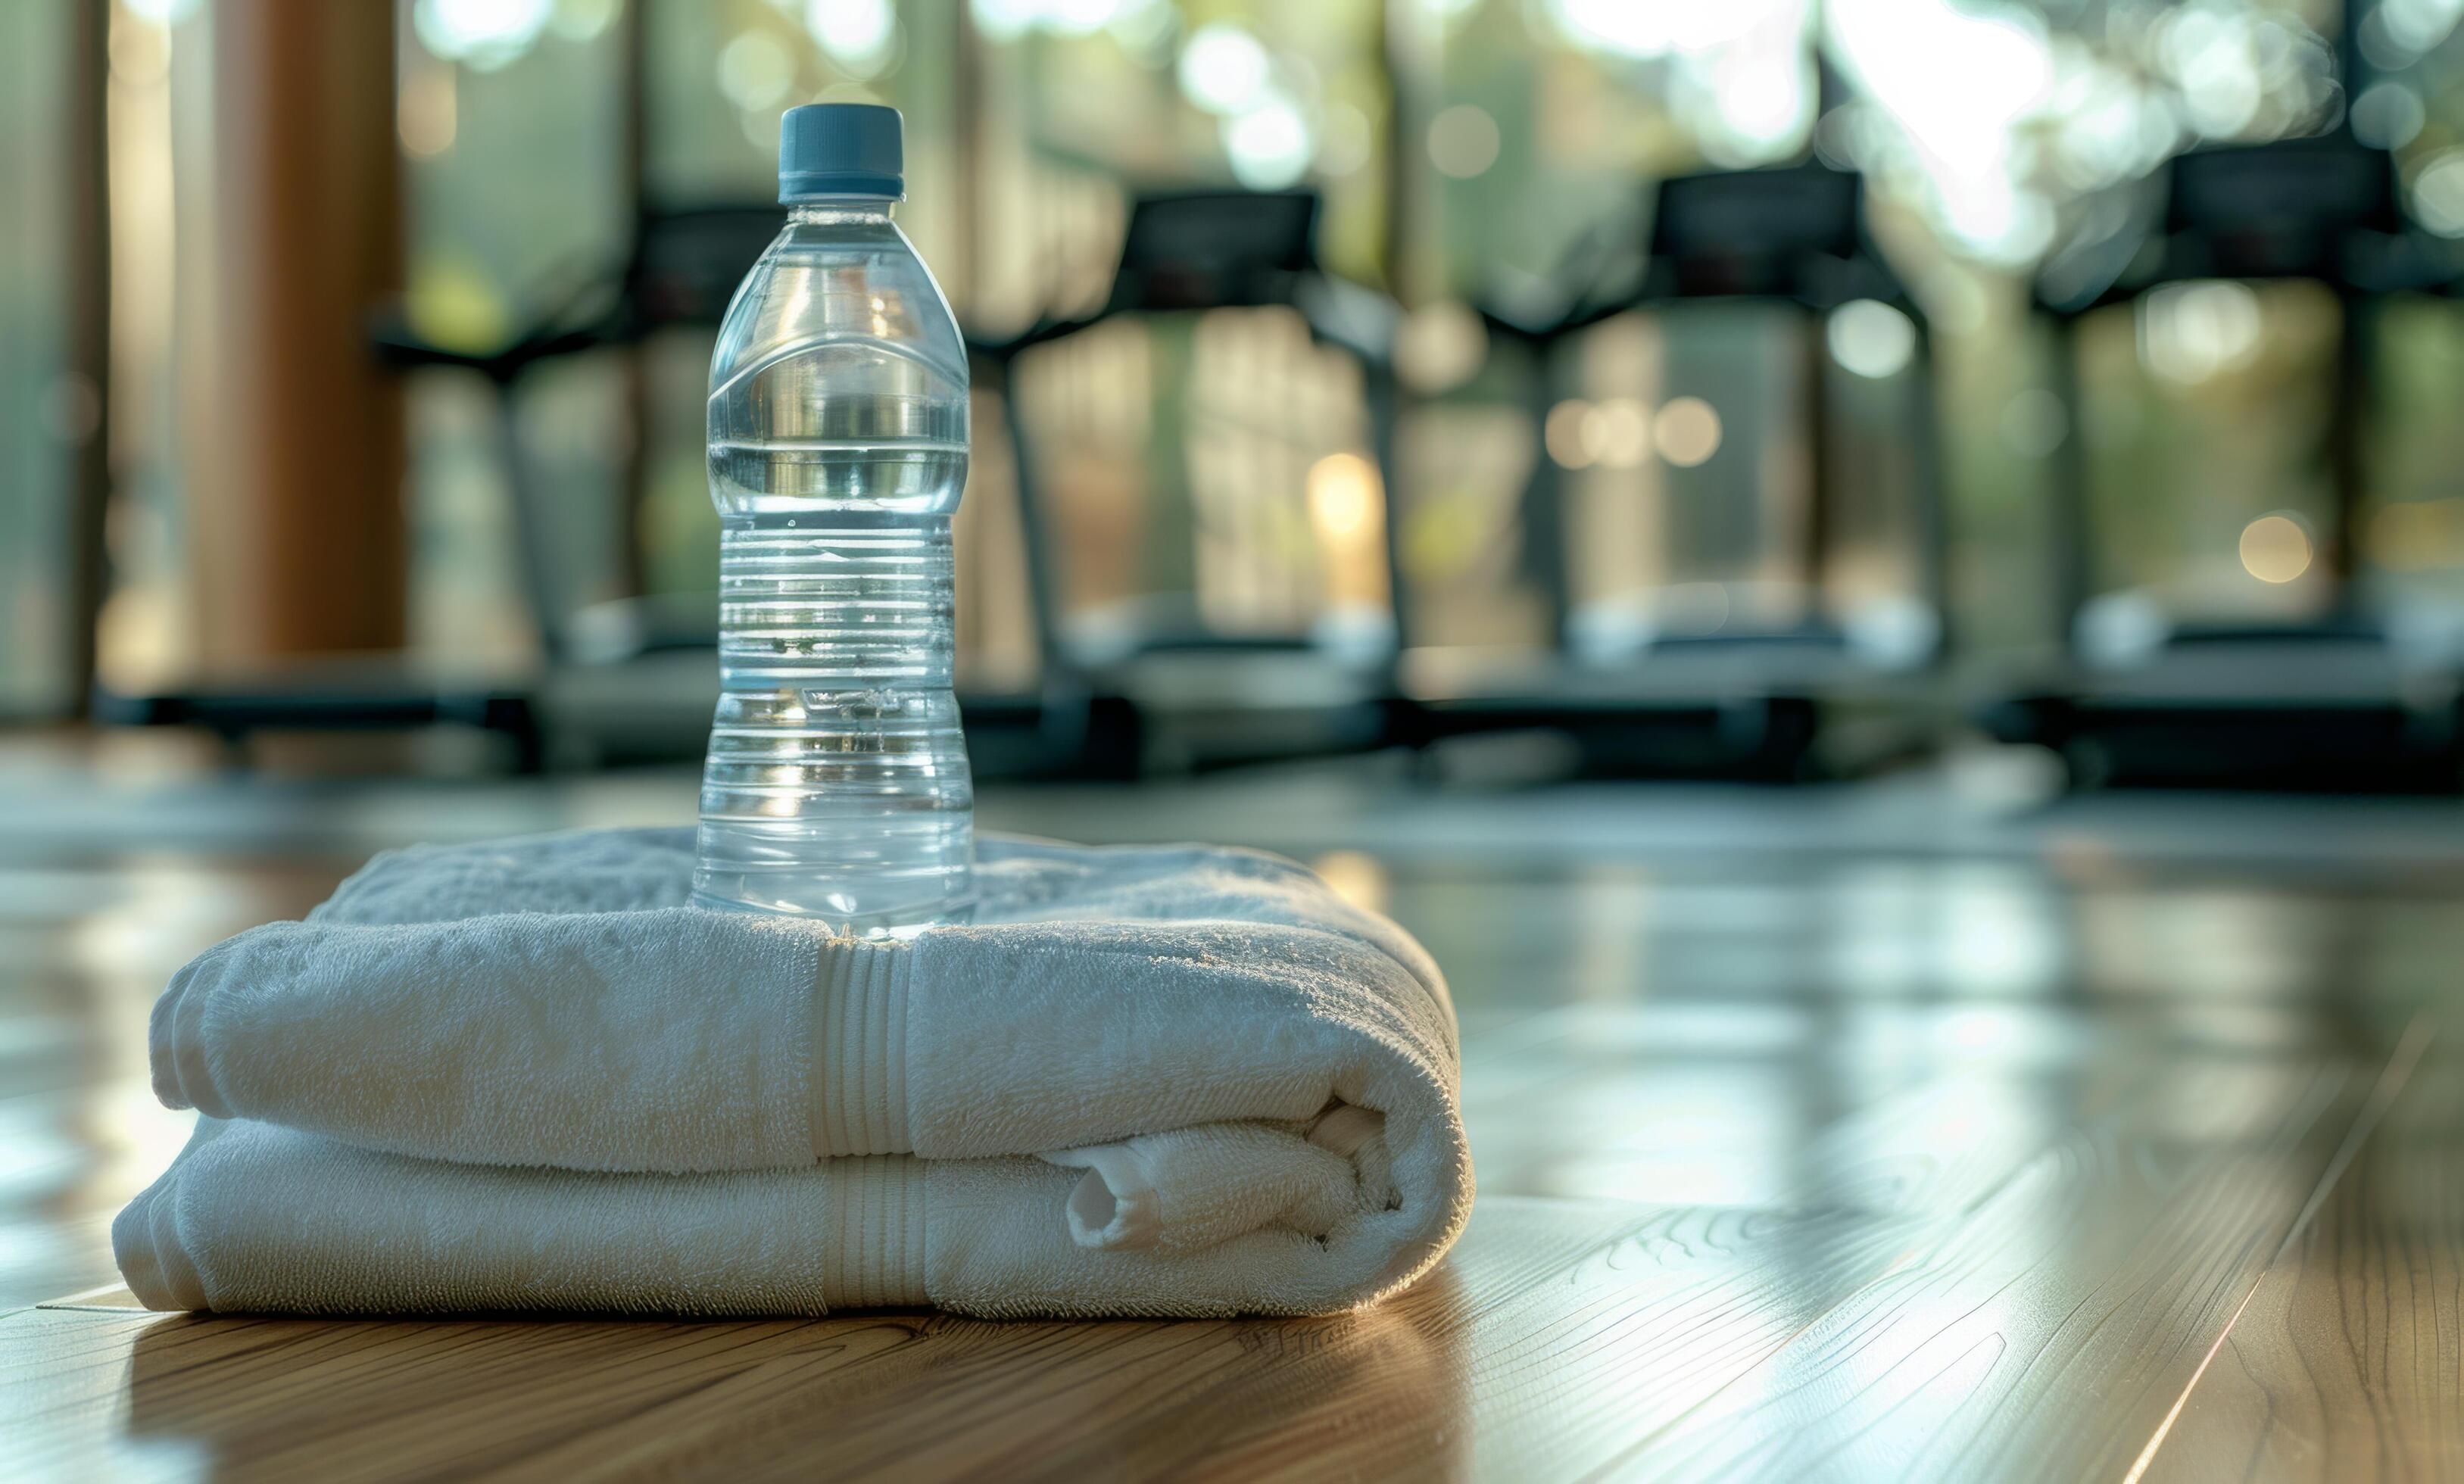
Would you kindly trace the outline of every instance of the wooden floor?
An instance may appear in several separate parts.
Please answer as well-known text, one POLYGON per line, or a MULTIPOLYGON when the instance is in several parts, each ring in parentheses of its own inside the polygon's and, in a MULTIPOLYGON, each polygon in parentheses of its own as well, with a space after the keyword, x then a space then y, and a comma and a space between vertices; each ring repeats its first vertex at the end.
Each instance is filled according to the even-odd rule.
POLYGON ((38 1299, 111 1281, 104 1224, 183 1132, 145 1094, 141 1027, 168 970, 220 934, 309 906, 361 852, 393 839, 674 815, 691 796, 675 777, 478 790, 244 783, 137 771, 62 777, 56 758, 1 760, 0 847, 0 1473, 48 1477, 576 1476, 636 1473, 1309 1477, 2277 1478, 2464 1476, 2464 821, 2450 805, 2104 799, 2013 820, 1976 817, 1945 789, 1800 795, 1600 790, 1504 797, 1416 794, 1376 778, 1238 779, 1180 790, 988 796, 990 820, 1094 840, 1212 834, 1291 850, 1422 935, 1452 976, 1465 1028, 1464 1093, 1482 1194, 1469 1233, 1435 1276, 1382 1309, 1331 1321, 994 1324, 909 1312, 754 1324, 499 1320, 344 1322, 149 1316, 109 1287, 39 1308, 38 1299))

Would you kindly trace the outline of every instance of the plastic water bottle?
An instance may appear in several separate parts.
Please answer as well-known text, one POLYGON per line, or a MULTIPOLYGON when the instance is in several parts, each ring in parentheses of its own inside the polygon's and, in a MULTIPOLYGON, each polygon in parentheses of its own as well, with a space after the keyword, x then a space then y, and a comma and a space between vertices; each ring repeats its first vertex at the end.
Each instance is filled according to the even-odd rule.
POLYGON ((782 120, 781 195, 790 218, 736 294, 715 349, 707 413, 711 487, 722 523, 719 654, 723 680, 701 787, 694 897, 699 905, 811 917, 858 935, 895 935, 965 912, 973 862, 972 787, 953 688, 954 608, 951 526, 969 462, 968 368, 963 344, 946 299, 890 212, 904 192, 900 115, 873 105, 823 104, 789 109, 782 120))

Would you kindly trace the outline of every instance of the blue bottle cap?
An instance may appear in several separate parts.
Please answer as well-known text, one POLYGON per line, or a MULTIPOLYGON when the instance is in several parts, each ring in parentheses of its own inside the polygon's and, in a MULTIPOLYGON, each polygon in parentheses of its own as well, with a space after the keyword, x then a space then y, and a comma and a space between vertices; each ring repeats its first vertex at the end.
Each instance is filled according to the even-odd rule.
POLYGON ((781 117, 779 200, 785 204, 830 196, 853 196, 904 199, 902 119, 895 109, 876 104, 821 103, 789 108, 781 117))

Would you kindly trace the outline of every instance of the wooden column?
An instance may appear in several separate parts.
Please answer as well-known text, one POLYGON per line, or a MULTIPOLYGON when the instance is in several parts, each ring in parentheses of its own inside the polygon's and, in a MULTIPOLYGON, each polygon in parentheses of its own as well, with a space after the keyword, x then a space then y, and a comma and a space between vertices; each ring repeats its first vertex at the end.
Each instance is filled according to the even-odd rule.
POLYGON ((77 0, 73 12, 69 120, 62 135, 69 180, 68 334, 68 383, 88 395, 93 415, 85 423, 76 453, 69 547, 70 647, 67 677, 69 709, 77 716, 88 714, 98 667, 98 623, 107 590, 106 520, 112 482, 110 437, 111 237, 107 123, 109 5, 106 0, 77 0))
MULTIPOLYGON (((646 527, 655 419, 647 343, 637 338, 623 347, 623 389, 628 442, 620 467, 617 577, 624 597, 639 597, 647 593, 646 527)), ((648 76, 649 0, 635 0, 625 6, 617 30, 621 71, 620 164, 631 229, 638 234, 651 208, 649 181, 650 85, 648 76)), ((541 641, 554 653, 559 643, 558 623, 543 616, 541 641)), ((509 440, 510 456, 520 457, 518 447, 509 440)))
POLYGON ((371 310, 401 289, 402 245, 394 113, 394 7, 324 0, 217 0, 212 20, 213 201, 213 376, 196 409, 210 426, 198 443, 191 518, 198 544, 203 651, 209 665, 228 670, 292 655, 396 647, 405 638, 407 596, 404 435, 399 387, 372 358, 365 330, 371 310))

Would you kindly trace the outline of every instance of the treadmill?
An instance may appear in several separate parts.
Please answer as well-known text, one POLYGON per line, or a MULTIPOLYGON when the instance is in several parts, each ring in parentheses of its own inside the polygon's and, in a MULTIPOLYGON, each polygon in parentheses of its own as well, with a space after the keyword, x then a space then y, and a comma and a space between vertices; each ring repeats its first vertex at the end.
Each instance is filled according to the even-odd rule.
MULTIPOLYGON (((1002 401, 1043 667, 1055 693, 1067 693, 1089 720, 1086 750, 1116 772, 1176 771, 1368 749, 1385 740, 1395 645, 1391 607, 1324 613, 1315 624, 1280 631, 1231 631, 1208 621, 1195 591, 1173 583, 1111 605, 1084 601, 1075 566, 1086 556, 1063 536, 1071 491, 1055 479, 1049 445, 1019 394, 1046 352, 1117 321, 1193 317, 1217 312, 1285 308, 1298 314, 1312 344, 1334 347, 1360 369, 1366 438, 1378 490, 1364 496, 1383 520, 1384 491, 1393 490, 1396 382, 1390 349, 1400 312, 1384 295, 1327 273, 1316 256, 1317 192, 1297 189, 1270 192, 1225 190, 1142 194, 1133 206, 1111 291, 1100 308, 1085 317, 1046 317, 1009 337, 970 336, 976 385, 1002 401)), ((1170 513, 1187 527, 1177 534, 1156 517, 1151 469, 1147 515, 1165 542, 1197 541, 1204 525, 1197 511, 1170 513)), ((1396 590, 1394 522, 1386 520, 1381 560, 1390 593, 1396 590)), ((1194 587, 1194 571, 1177 580, 1194 587)))
POLYGON ((2341 130, 2323 137, 2195 149, 2170 162, 2156 223, 2055 260, 2035 284, 2035 308, 2052 332, 2055 370, 2074 430, 2057 447, 2056 548, 2067 649, 2057 663, 2010 679, 1975 718, 1995 740, 2052 748, 2067 760, 2073 783, 2412 791, 2452 789, 2459 778, 2459 660, 2437 617, 2375 600, 2356 552, 2367 479, 2366 417, 2372 401, 2377 318, 2392 299, 2439 292, 2455 276, 2451 251, 2403 220, 2393 158, 2341 130), (2081 325, 2096 315, 2145 315, 2157 295, 2207 283, 2260 284, 2301 280, 2325 287, 2336 302, 2333 390, 2321 449, 2327 506, 2299 556, 2319 566, 2326 598, 2313 612, 2239 618, 2170 611, 2162 594, 2118 583, 2113 537, 2098 522, 2079 415, 2081 325))
POLYGON ((1926 329, 1922 313, 1864 231, 1860 176, 1814 162, 1789 167, 1698 173, 1661 182, 1629 271, 1601 273, 1556 313, 1533 317, 1492 305, 1483 312, 1492 338, 1521 347, 1533 369, 1524 380, 1534 434, 1575 387, 1567 368, 1579 340, 1612 319, 1640 312, 1669 324, 1725 304, 1780 309, 1801 348, 1797 412, 1810 475, 1798 529, 1771 554, 1796 615, 1777 620, 1731 612, 1749 603, 1717 593, 1717 622, 1688 622, 1666 593, 1642 592, 1622 604, 1585 600, 1572 578, 1566 473, 1551 450, 1536 451, 1523 497, 1526 559, 1547 609, 1551 644, 1546 651, 1408 647, 1398 667, 1407 738, 1425 748, 1475 733, 1538 730, 1571 736, 1586 773, 1789 780, 1841 772, 1921 745, 1926 679, 1947 648, 1944 530, 1926 329), (1898 501, 1909 590, 1881 609, 1843 614, 1826 580, 1843 533, 1843 377, 1831 363, 1826 328, 1838 310, 1898 314, 1913 338, 1903 367, 1888 379, 1902 391, 1903 469, 1882 492, 1898 501))

